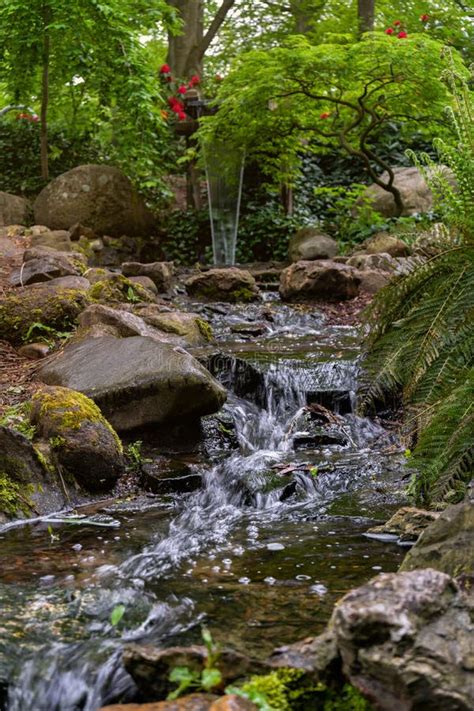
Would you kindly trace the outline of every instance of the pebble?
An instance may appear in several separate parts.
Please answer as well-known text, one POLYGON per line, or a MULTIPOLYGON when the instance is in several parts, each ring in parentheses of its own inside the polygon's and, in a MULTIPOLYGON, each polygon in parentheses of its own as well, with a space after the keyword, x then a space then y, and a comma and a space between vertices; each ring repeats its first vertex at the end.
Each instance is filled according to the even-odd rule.
POLYGON ((282 544, 280 543, 270 543, 268 544, 267 545, 267 549, 271 551, 275 551, 282 550, 286 547, 282 544))

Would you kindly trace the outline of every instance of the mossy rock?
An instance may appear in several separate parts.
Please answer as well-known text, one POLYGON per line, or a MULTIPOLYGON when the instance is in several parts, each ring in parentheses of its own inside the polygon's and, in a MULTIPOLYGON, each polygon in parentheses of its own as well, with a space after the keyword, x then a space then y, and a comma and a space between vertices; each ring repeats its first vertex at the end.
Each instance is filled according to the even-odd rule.
POLYGON ((213 269, 195 275, 189 278, 185 283, 186 289, 189 295, 196 298, 208 301, 218 301, 234 303, 239 302, 252 302, 260 299, 260 292, 253 276, 248 271, 232 267, 213 269))
POLYGON ((64 493, 60 487, 60 482, 48 467, 45 459, 39 455, 35 447, 23 434, 9 427, 0 426, 0 520, 4 519, 21 518, 49 513, 63 507, 65 503, 64 493))
POLYGON ((48 441, 54 453, 54 457, 68 477, 76 480, 79 485, 90 491, 103 491, 111 488, 124 470, 123 447, 118 435, 93 401, 81 393, 67 388, 59 387, 43 387, 32 398, 31 422, 35 425, 38 435, 48 441))
POLYGON ((75 326, 78 315, 86 308, 89 301, 84 290, 58 287, 47 284, 41 284, 16 289, 8 293, 0 303, 0 338, 17 345, 24 341, 31 326, 35 323, 40 323, 44 326, 63 332, 70 330, 75 326))
POLYGON ((165 333, 175 335, 183 338, 186 343, 190 345, 203 345, 213 340, 213 332, 209 323, 196 314, 177 311, 162 311, 160 306, 156 305, 139 305, 134 309, 135 313, 149 325, 165 333))
POLYGON ((121 303, 133 303, 142 302, 151 303, 155 301, 154 295, 140 284, 132 282, 121 274, 115 274, 112 276, 98 281, 92 285, 88 293, 89 298, 93 302, 106 304, 121 303))

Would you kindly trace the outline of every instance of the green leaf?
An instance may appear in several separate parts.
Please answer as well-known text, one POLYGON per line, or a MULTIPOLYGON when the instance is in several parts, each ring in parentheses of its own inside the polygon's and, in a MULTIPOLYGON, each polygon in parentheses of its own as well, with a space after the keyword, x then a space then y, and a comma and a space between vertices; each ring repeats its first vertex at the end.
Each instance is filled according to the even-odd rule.
POLYGON ((213 668, 214 669, 204 669, 201 676, 201 683, 204 690, 209 691, 219 686, 222 682, 222 676, 221 672, 217 669, 213 668))
POLYGON ((112 611, 110 617, 110 621, 113 626, 117 627, 122 619, 125 613, 126 607, 122 604, 118 604, 112 611))

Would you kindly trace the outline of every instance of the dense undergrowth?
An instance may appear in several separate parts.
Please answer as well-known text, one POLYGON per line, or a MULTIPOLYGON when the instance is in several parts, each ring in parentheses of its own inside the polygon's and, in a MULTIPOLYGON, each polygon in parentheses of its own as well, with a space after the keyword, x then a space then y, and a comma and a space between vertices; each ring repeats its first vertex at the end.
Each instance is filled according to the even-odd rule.
POLYGON ((446 229, 442 233, 437 246, 438 252, 421 265, 413 266, 409 274, 396 279, 378 294, 368 312, 368 319, 371 325, 365 368, 363 409, 370 409, 377 401, 402 390, 405 409, 405 423, 415 443, 412 463, 417 472, 409 489, 415 498, 433 506, 461 500, 474 469, 474 334, 474 109, 468 87, 452 71, 446 78, 455 92, 455 106, 450 112, 453 128, 453 141, 436 143, 441 162, 454 172, 457 188, 451 182, 441 168, 436 168, 429 157, 422 155, 416 161, 429 183, 446 229))

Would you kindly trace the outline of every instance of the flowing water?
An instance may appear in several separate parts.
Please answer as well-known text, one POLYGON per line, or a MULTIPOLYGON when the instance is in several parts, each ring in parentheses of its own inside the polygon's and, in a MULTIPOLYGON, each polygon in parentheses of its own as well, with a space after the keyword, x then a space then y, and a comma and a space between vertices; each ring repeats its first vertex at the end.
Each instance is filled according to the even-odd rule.
MULTIPOLYGON (((359 346, 357 334, 352 328, 326 326, 321 315, 275 303, 251 307, 209 307, 203 312, 213 323, 222 355, 209 356, 213 371, 231 390, 223 413, 234 426, 239 446, 215 457, 182 445, 166 453, 167 464, 201 482, 195 490, 144 496, 111 504, 102 514, 64 523, 59 518, 0 529, 0 708, 10 711, 93 711, 116 700, 134 700, 135 686, 121 664, 121 649, 131 641, 162 646, 199 642, 201 623, 206 622, 216 640, 262 658, 278 645, 321 631, 339 595, 381 571, 395 571, 404 553, 400 547, 365 538, 363 534, 376 519, 385 519, 403 499, 403 457, 395 437, 375 421, 354 415, 359 346), (305 427, 308 403, 321 403, 339 412, 338 439, 313 440, 305 427), (240 321, 259 323, 263 318, 262 334, 243 337, 233 332, 240 321), (110 614, 120 603, 126 610, 120 625, 111 625, 110 614)), ((148 432, 144 452, 160 465, 164 460, 163 447, 148 432)))

